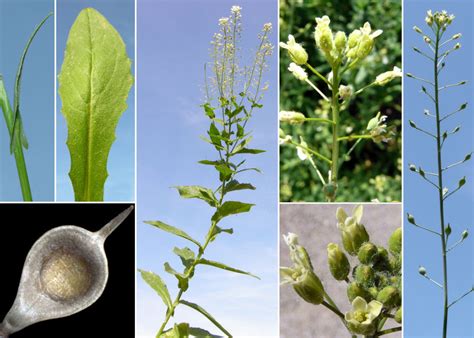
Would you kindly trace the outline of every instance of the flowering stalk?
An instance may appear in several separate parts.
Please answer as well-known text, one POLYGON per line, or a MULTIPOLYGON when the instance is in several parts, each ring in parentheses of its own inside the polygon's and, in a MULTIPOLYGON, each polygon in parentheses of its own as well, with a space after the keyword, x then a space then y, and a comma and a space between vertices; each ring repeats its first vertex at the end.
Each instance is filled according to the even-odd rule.
POLYGON ((344 314, 326 291, 322 282, 315 272, 309 256, 306 250, 298 241, 298 236, 292 233, 283 236, 290 252, 290 258, 293 263, 293 267, 280 267, 281 285, 291 285, 295 291, 303 300, 316 306, 321 305, 334 313, 347 329, 352 338, 360 335, 367 338, 378 337, 401 330, 401 326, 384 329, 387 319, 393 319, 398 323, 402 323, 401 297, 402 235, 401 228, 397 228, 389 238, 387 248, 373 244, 365 227, 361 222, 363 214, 363 206, 359 205, 354 208, 351 216, 347 215, 343 208, 338 208, 336 214, 338 229, 340 233, 342 242, 342 249, 337 243, 329 243, 327 247, 328 265, 332 276, 338 282, 343 282, 347 284, 347 296, 352 305, 352 310, 344 314), (359 260, 358 264, 352 268, 347 254, 359 260))
POLYGON ((233 336, 217 320, 199 305, 182 299, 199 265, 206 265, 258 278, 250 273, 206 258, 206 248, 222 234, 233 234, 233 228, 221 228, 220 223, 225 217, 250 211, 253 204, 225 199, 230 192, 241 190, 256 190, 252 184, 239 182, 238 177, 240 173, 251 170, 260 172, 259 168, 248 168, 243 166, 247 158, 237 160, 239 157, 262 153, 263 150, 249 148, 252 137, 246 130, 247 124, 256 108, 262 108, 261 101, 264 91, 268 86, 262 83, 262 76, 267 66, 266 59, 271 55, 273 48, 268 37, 271 31, 271 24, 265 24, 259 36, 259 43, 253 62, 249 67, 240 68, 238 55, 241 30, 241 7, 233 6, 229 17, 219 19, 220 32, 214 35, 212 46, 211 78, 205 73, 206 85, 206 101, 202 106, 205 114, 210 120, 210 126, 207 132, 209 138, 202 138, 216 150, 217 160, 203 160, 198 163, 215 168, 219 178, 219 185, 215 189, 199 186, 176 186, 180 196, 184 198, 196 198, 202 200, 215 210, 203 242, 194 239, 182 230, 159 221, 145 222, 162 230, 187 240, 197 246, 197 253, 189 248, 174 248, 173 252, 179 256, 184 266, 184 272, 179 272, 172 268, 169 263, 164 263, 165 271, 177 278, 179 291, 172 301, 165 282, 156 273, 141 271, 142 278, 155 290, 162 299, 167 309, 163 320, 156 337, 214 336, 207 331, 199 328, 190 327, 188 323, 179 323, 167 329, 167 325, 179 305, 184 305, 198 311, 208 319, 228 337, 233 336))
POLYGON ((338 187, 338 174, 342 161, 340 149, 340 143, 344 141, 349 142, 355 141, 348 154, 365 139, 371 139, 375 142, 388 141, 392 133, 385 123, 386 117, 379 114, 369 121, 366 131, 359 134, 341 136, 341 113, 348 108, 351 100, 371 86, 383 86, 392 80, 402 75, 400 69, 395 66, 393 70, 378 75, 372 83, 354 92, 352 85, 344 85, 343 82, 347 73, 355 70, 373 49, 375 38, 382 34, 381 30, 372 31, 370 24, 366 22, 363 27, 354 31, 347 38, 345 33, 341 31, 334 34, 330 27, 330 20, 326 15, 321 18, 316 18, 315 39, 318 49, 324 56, 331 68, 331 72, 326 76, 318 72, 309 62, 306 50, 290 34, 287 43, 280 42, 280 46, 286 49, 292 61, 288 69, 297 79, 311 86, 324 101, 330 103, 332 116, 329 122, 322 118, 305 118, 303 114, 295 112, 280 112, 280 122, 296 124, 307 122, 329 124, 332 132, 332 137, 330 154, 324 155, 311 147, 301 138, 299 143, 293 141, 281 131, 280 144, 289 144, 296 147, 300 159, 309 161, 316 171, 323 185, 323 189, 327 201, 335 201, 338 187), (331 92, 330 98, 310 80, 305 68, 328 86, 331 92), (325 162, 321 164, 328 167, 328 175, 322 175, 318 163, 312 159, 313 155, 325 162), (301 114, 294 119, 288 118, 288 113, 301 114), (327 181, 323 178, 327 176, 327 181))
POLYGON ((430 9, 425 19, 426 23, 434 35, 426 34, 418 27, 414 27, 415 32, 422 36, 430 51, 426 53, 417 48, 413 48, 415 52, 429 59, 433 65, 433 81, 420 78, 410 73, 406 76, 431 85, 433 89, 433 94, 423 85, 422 90, 433 102, 435 110, 435 115, 430 114, 427 109, 424 114, 429 117, 434 117, 436 122, 436 133, 433 134, 419 127, 410 119, 409 125, 416 130, 435 139, 437 158, 437 169, 435 173, 428 172, 410 163, 409 169, 434 186, 438 193, 440 220, 440 228, 439 232, 420 225, 416 222, 414 216, 407 214, 408 222, 421 229, 436 235, 440 237, 443 272, 443 282, 439 283, 430 277, 423 266, 419 266, 419 274, 439 287, 443 290, 443 314, 442 337, 447 338, 449 308, 467 295, 474 291, 474 286, 459 298, 450 303, 448 290, 448 252, 461 243, 468 237, 468 231, 464 230, 461 234, 460 238, 452 247, 448 249, 448 241, 452 231, 451 224, 446 225, 445 214, 445 200, 466 184, 466 177, 460 179, 456 188, 450 192, 443 184, 444 173, 449 169, 470 160, 472 153, 467 154, 463 160, 444 167, 442 160, 442 148, 447 138, 461 129, 457 126, 452 132, 442 131, 442 122, 454 114, 463 110, 467 107, 467 103, 463 103, 455 112, 443 116, 440 107, 440 91, 447 88, 466 84, 466 80, 452 85, 439 86, 439 74, 445 67, 447 56, 462 46, 457 42, 450 50, 444 47, 452 41, 460 38, 462 34, 455 34, 444 42, 442 40, 445 33, 453 21, 455 15, 448 15, 446 11, 432 13, 430 9), (430 176, 437 177, 437 183, 428 178, 430 176))

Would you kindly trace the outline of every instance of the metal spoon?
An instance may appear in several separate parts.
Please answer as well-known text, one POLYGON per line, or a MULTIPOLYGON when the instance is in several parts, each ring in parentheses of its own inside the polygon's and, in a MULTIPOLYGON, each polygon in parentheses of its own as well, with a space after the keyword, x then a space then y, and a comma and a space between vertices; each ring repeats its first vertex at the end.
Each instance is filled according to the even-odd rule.
POLYGON ((108 263, 104 248, 104 243, 106 239, 127 217, 133 209, 132 205, 113 219, 97 232, 91 232, 83 228, 71 225, 57 227, 47 232, 37 240, 30 250, 26 258, 17 295, 12 307, 0 325, 0 337, 6 338, 10 335, 28 326, 41 321, 69 316, 83 310, 91 305, 103 294, 108 278, 108 263))

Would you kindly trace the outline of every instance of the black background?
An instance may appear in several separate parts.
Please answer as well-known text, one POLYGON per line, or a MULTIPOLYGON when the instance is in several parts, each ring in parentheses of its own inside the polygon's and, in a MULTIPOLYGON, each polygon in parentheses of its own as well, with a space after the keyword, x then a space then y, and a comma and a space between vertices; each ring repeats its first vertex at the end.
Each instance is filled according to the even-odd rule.
MULTIPOLYGON (((134 210, 127 218, 108 238, 105 243, 105 250, 109 265, 109 277, 107 285, 101 297, 90 307, 78 313, 68 317, 41 322, 28 327, 12 335, 12 338, 41 337, 53 338, 58 337, 64 338, 85 337, 134 337, 135 257, 135 247, 134 210)), ((91 231, 97 231, 131 204, 0 204, 1 221, 0 230, 0 322, 4 318, 14 301, 17 291, 25 258, 31 247, 37 239, 47 231, 55 227, 63 225, 76 225, 91 231)))

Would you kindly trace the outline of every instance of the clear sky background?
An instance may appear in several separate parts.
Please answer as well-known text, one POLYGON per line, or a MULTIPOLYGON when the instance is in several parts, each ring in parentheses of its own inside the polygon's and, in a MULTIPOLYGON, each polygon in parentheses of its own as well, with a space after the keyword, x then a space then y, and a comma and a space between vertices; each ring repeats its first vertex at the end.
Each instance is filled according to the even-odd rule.
MULTIPOLYGON (((38 33, 30 48, 24 64, 21 92, 20 106, 26 135, 29 142, 29 149, 24 151, 32 193, 34 200, 54 200, 54 24, 52 16, 38 33)), ((54 10, 53 0, 6 0, 0 2, 0 12, 2 16, 0 23, 0 72, 4 77, 5 85, 12 106, 13 104, 13 90, 17 68, 21 55, 28 40, 35 27, 48 13, 54 10)), ((0 125, 0 200, 17 201, 22 199, 21 190, 14 157, 10 153, 10 139, 2 113, 0 125)))
MULTIPOLYGON (((457 17, 446 33, 448 38, 460 31, 463 35, 461 40, 462 48, 449 56, 446 67, 441 76, 441 84, 455 83, 464 80, 470 81, 466 86, 453 88, 442 91, 441 102, 441 109, 444 114, 456 110, 463 102, 469 102, 468 109, 443 122, 445 128, 450 131, 462 123, 461 131, 447 140, 444 147, 444 161, 445 165, 461 160, 469 152, 473 150, 473 88, 472 83, 473 61, 473 26, 472 22, 473 4, 470 0, 438 1, 405 1, 404 14, 405 33, 404 38, 404 70, 424 78, 432 78, 432 63, 411 50, 411 46, 418 46, 425 51, 429 51, 421 36, 411 29, 415 24, 427 33, 429 28, 424 24, 426 10, 446 10, 457 17)), ((433 279, 442 282, 442 261, 440 240, 437 236, 416 228, 405 221, 404 333, 405 337, 440 337, 442 328, 442 290, 418 274, 418 265, 424 265, 433 279)), ((449 170, 445 176, 445 185, 453 190, 462 176, 467 175, 467 185, 446 201, 446 220, 452 224, 453 232, 449 242, 452 244, 460 238, 460 233, 467 227, 470 231, 470 236, 464 243, 448 254, 450 302, 472 287, 474 282, 473 227, 473 161, 449 170)), ((439 212, 437 191, 417 175, 408 171, 408 163, 421 164, 426 171, 436 171, 436 148, 434 140, 407 127, 405 131, 404 148, 405 163, 404 188, 405 211, 413 214, 418 223, 439 231, 439 212)), ((430 99, 420 92, 420 83, 405 77, 404 106, 405 124, 408 127, 408 119, 414 120, 419 127, 435 132, 434 119, 423 116, 423 109, 428 108, 432 113, 434 109, 430 99)), ((450 309, 448 337, 472 337, 474 333, 474 297, 473 293, 450 309)))
MULTIPOLYGON (((163 271, 163 263, 167 261, 177 268, 181 265, 171 249, 176 246, 182 247, 190 244, 143 223, 144 220, 160 220, 182 228, 192 236, 200 239, 204 238, 213 210, 199 200, 182 200, 171 186, 178 185, 194 185, 215 186, 218 180, 214 169, 196 163, 202 159, 214 158, 216 152, 198 137, 208 129, 209 122, 199 106, 202 102, 203 66, 209 59, 209 44, 218 27, 217 19, 228 15, 232 5, 240 5, 243 9, 243 49, 256 48, 256 37, 265 22, 277 23, 277 4, 274 0, 251 1, 204 0, 194 1, 177 0, 173 1, 139 0, 138 5, 138 50, 139 100, 138 111, 138 268, 157 272, 165 279, 173 297, 177 291, 176 279, 163 271)), ((184 298, 202 305, 235 336, 277 336, 278 292, 277 229, 277 82, 277 61, 275 49, 266 78, 271 85, 263 102, 264 108, 255 112, 249 127, 253 132, 252 147, 266 149, 266 153, 249 157, 248 163, 263 170, 263 174, 249 173, 241 176, 241 180, 254 183, 258 190, 233 194, 233 199, 256 203, 251 212, 227 218, 223 223, 234 228, 234 236, 223 235, 206 250, 207 257, 258 274, 262 280, 235 274, 213 268, 199 267, 184 298)), ((137 337, 155 337, 166 310, 159 296, 137 276, 137 337)), ((207 319, 193 310, 179 307, 172 322, 186 321, 196 326, 205 328, 216 334, 221 334, 207 319)), ((273 43, 277 43, 276 27, 271 36, 273 43)))
MULTIPOLYGON (((134 0, 65 0, 57 2, 58 19, 57 24, 57 71, 59 75, 63 60, 65 47, 70 28, 81 10, 90 6, 101 12, 120 34, 126 45, 128 57, 132 59, 132 73, 134 73, 134 50, 135 46, 134 31, 134 0)), ((134 124, 134 87, 132 87, 127 100, 128 108, 123 114, 116 129, 116 139, 112 146, 108 160, 108 176, 105 186, 104 199, 110 201, 131 201, 135 199, 134 192, 134 149, 135 145, 134 124)), ((69 151, 66 145, 67 131, 65 120, 61 112, 61 101, 58 94, 57 115, 57 200, 74 200, 73 188, 68 174, 70 169, 70 158, 69 151)))

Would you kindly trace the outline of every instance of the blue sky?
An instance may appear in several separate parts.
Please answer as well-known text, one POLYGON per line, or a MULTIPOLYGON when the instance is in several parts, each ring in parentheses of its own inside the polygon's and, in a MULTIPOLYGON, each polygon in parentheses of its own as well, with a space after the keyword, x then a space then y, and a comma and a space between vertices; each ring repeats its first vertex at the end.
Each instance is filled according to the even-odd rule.
MULTIPOLYGON (((472 23, 473 3, 467 0, 439 1, 412 1, 405 1, 404 70, 424 78, 432 78, 432 64, 426 59, 410 50, 413 45, 428 50, 421 37, 410 28, 416 25, 427 32, 428 27, 424 23, 426 10, 446 10, 457 17, 445 35, 449 37, 460 31, 463 35, 461 40, 462 48, 451 54, 441 77, 441 84, 455 83, 464 80, 470 81, 466 86, 453 88, 442 92, 441 101, 441 109, 443 113, 448 113, 458 108, 464 101, 469 103, 468 109, 445 121, 444 129, 450 130, 462 123, 461 131, 447 140, 444 147, 444 161, 446 165, 460 160, 469 152, 473 150, 473 113, 472 61, 473 27, 472 23)), ((439 237, 415 228, 405 221, 405 234, 404 331, 405 337, 441 337, 442 321, 442 291, 417 273, 418 265, 424 265, 433 279, 442 282, 441 248, 439 237)), ((453 230, 450 241, 451 245, 460 237, 460 233, 466 228, 470 230, 471 236, 460 246, 449 253, 449 278, 450 302, 473 286, 474 279, 472 234, 473 207, 473 161, 449 170, 445 176, 445 185, 453 190, 462 176, 467 175, 467 183, 464 188, 446 201, 446 220, 451 223, 453 230)), ((405 211, 413 214, 419 223, 439 231, 438 193, 417 175, 407 171, 408 163, 421 164, 427 171, 434 171, 436 167, 436 156, 434 140, 407 127, 405 131, 404 148, 405 163, 404 190, 405 211)), ((420 85, 417 81, 405 78, 404 101, 405 126, 410 118, 419 126, 435 132, 434 120, 423 116, 424 107, 434 111, 433 106, 425 95, 419 93, 420 85)), ((449 328, 449 337, 472 337, 474 333, 474 299, 472 294, 450 309, 449 328)))
MULTIPOLYGON (((38 33, 30 48, 24 64, 20 102, 25 132, 29 142, 29 150, 24 150, 32 193, 34 200, 54 200, 54 23, 51 17, 38 33)), ((54 9, 52 0, 8 0, 0 2, 0 13, 9 13, 0 19, 0 73, 3 74, 6 88, 11 103, 13 106, 13 89, 19 59, 30 36, 37 24, 50 12, 54 9)), ((0 200, 16 201, 22 199, 21 191, 14 157, 9 152, 10 143, 6 126, 2 115, 0 125, 0 200)))
MULTIPOLYGON (((63 60, 64 52, 69 31, 79 12, 84 8, 93 7, 103 14, 121 35, 126 45, 128 55, 132 60, 132 74, 134 66, 134 50, 135 46, 134 31, 134 0, 68 0, 57 2, 58 19, 57 24, 57 70, 59 74, 63 60)), ((110 201, 131 201, 135 199, 134 192, 134 177, 135 173, 134 164, 134 149, 135 145, 134 124, 134 87, 132 87, 127 102, 128 108, 123 114, 119 122, 116 132, 117 137, 110 151, 108 162, 108 170, 109 176, 106 181, 104 199, 110 201)), ((70 167, 70 161, 69 152, 66 145, 67 133, 66 123, 61 112, 61 101, 58 94, 57 119, 57 200, 75 200, 71 182, 68 175, 70 167)))
MULTIPOLYGON (((197 164, 198 160, 211 158, 215 155, 210 146, 199 139, 210 123, 199 106, 202 102, 203 66, 209 59, 209 43, 217 27, 219 17, 227 16, 232 5, 242 5, 244 25, 244 49, 254 48, 257 42, 256 37, 265 22, 277 23, 277 6, 274 0, 246 1, 201 0, 197 1, 151 1, 140 0, 138 4, 138 73, 139 77, 138 156, 138 268, 157 272, 165 278, 171 293, 175 296, 177 288, 175 279, 163 271, 163 263, 167 261, 177 268, 181 265, 172 251, 174 246, 184 246, 189 244, 142 223, 146 220, 160 220, 182 228, 194 237, 202 239, 207 229, 212 210, 201 201, 180 199, 171 185, 195 185, 216 186, 216 172, 211 168, 197 164)), ((265 108, 256 112, 249 128, 253 130, 253 147, 267 149, 266 153, 248 158, 248 163, 263 169, 264 175, 250 173, 242 176, 242 180, 254 183, 258 190, 236 193, 232 198, 257 204, 250 213, 227 218, 222 224, 234 227, 234 235, 221 237, 209 247, 207 257, 259 274, 260 280, 200 266, 184 299, 199 303, 235 335, 274 336, 278 334, 277 320, 278 308, 277 211, 277 61, 274 53, 266 78, 271 84, 263 103, 265 108)), ((160 298, 138 276, 137 325, 137 337, 154 337, 162 321, 165 310, 160 298)), ((192 310, 181 308, 176 311, 175 322, 187 321, 194 325, 219 333, 208 320, 192 310)), ((272 42, 277 43, 276 29, 272 34, 272 42)))

